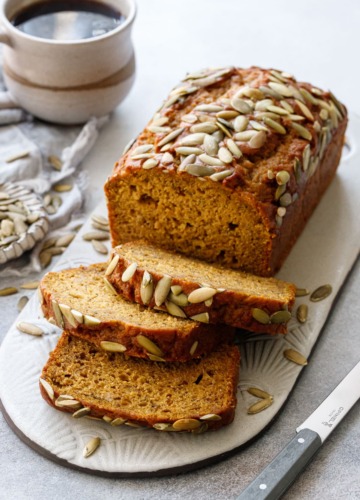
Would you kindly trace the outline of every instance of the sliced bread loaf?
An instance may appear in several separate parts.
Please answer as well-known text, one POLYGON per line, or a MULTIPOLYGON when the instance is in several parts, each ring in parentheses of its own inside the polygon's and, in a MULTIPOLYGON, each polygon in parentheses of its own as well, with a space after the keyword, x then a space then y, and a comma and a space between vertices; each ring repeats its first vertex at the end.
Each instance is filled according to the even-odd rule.
POLYGON ((88 267, 80 267, 46 274, 40 284, 42 307, 45 317, 62 328, 66 328, 69 332, 93 343, 105 350, 125 352, 130 356, 142 357, 156 361, 185 361, 199 357, 210 352, 220 343, 233 341, 234 329, 229 327, 210 325, 176 317, 144 307, 138 304, 129 302, 117 294, 105 278, 106 264, 96 264, 88 267))
POLYGON ((113 249, 106 273, 107 278, 119 294, 123 295, 126 299, 155 308, 161 309, 173 315, 185 318, 200 319, 215 324, 225 324, 255 332, 286 333, 295 297, 295 285, 272 278, 264 278, 214 265, 159 248, 144 241, 135 241, 124 244, 113 249))
POLYGON ((42 395, 49 404, 59 410, 72 413, 74 417, 87 416, 102 418, 113 425, 145 426, 165 431, 190 431, 197 433, 217 429, 232 422, 234 417, 240 356, 237 346, 222 345, 202 360, 193 360, 186 363, 152 363, 146 360, 126 356, 120 353, 108 353, 88 342, 72 336, 64 332, 43 370, 40 379, 40 387, 42 395))

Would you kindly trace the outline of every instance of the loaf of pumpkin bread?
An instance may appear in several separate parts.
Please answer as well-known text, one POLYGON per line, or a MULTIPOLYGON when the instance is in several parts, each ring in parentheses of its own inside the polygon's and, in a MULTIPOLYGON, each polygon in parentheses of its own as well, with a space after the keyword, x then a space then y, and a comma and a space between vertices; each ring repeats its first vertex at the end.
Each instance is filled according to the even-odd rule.
POLYGON ((330 92, 296 81, 294 77, 281 71, 252 67, 248 69, 230 67, 191 73, 174 89, 150 122, 119 160, 105 186, 112 242, 113 246, 136 239, 145 239, 159 246, 198 258, 263 276, 271 276, 280 268, 334 175, 340 159, 347 121, 346 108, 330 92))
POLYGON ((222 325, 218 326, 176 317, 127 301, 114 290, 105 277, 106 263, 55 272, 49 272, 43 278, 39 287, 43 312, 46 318, 61 328, 68 330, 71 334, 89 341, 108 352, 124 352, 130 356, 140 357, 155 361, 185 361, 200 357, 214 350, 217 345, 232 342, 234 338, 234 328, 222 325))
POLYGON ((270 277, 261 277, 235 270, 228 269, 163 249, 141 240, 123 244, 113 249, 110 256, 108 269, 106 272, 107 278, 117 292, 127 300, 165 311, 172 315, 217 324, 225 324, 250 331, 275 334, 287 332, 287 324, 291 317, 291 312, 295 299, 295 285, 270 277))
POLYGON ((120 353, 109 353, 84 340, 71 336, 65 331, 43 369, 40 380, 40 389, 43 397, 49 404, 58 410, 71 413, 75 418, 86 416, 101 418, 112 425, 146 426, 163 431, 186 431, 196 433, 201 433, 207 430, 215 430, 232 422, 234 417, 240 356, 237 346, 223 345, 202 359, 190 361, 186 363, 152 363, 144 359, 128 357, 120 353))

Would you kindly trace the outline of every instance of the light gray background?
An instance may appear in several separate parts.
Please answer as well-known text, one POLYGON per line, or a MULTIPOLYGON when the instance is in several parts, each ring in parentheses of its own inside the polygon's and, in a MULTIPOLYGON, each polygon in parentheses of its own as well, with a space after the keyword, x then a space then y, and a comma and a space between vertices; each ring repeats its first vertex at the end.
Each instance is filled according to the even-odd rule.
MULTIPOLYGON (((133 36, 137 58, 137 79, 131 94, 115 113, 83 165, 89 176, 89 196, 87 211, 91 210, 102 197, 101 187, 124 145, 141 130, 170 89, 186 72, 208 66, 237 65, 245 67, 253 65, 283 69, 320 87, 329 88, 352 110, 360 114, 359 67, 357 51, 360 46, 360 3, 350 0, 288 2, 284 0, 265 1, 223 0, 138 0, 138 13, 133 36)), ((18 439, 0 416, 0 499, 109 499, 181 499, 185 497, 197 499, 234 498, 281 449, 294 434, 296 428, 319 404, 360 358, 359 326, 360 322, 360 266, 359 261, 351 273, 333 310, 312 356, 284 410, 268 431, 247 449, 218 464, 192 473, 164 478, 130 479, 105 479, 66 469, 39 456, 18 439)), ((306 470, 286 495, 285 499, 360 499, 360 421, 358 404, 335 431, 306 470)), ((0 340, 16 317, 16 299, 1 300, 0 340)))

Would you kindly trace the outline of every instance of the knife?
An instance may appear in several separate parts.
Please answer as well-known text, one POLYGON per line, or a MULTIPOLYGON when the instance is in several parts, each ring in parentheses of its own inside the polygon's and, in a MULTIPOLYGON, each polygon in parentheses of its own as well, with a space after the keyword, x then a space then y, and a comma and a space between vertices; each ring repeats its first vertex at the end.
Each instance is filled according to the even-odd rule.
POLYGON ((296 430, 297 434, 275 458, 245 490, 236 498, 239 500, 275 500, 281 497, 318 450, 326 439, 360 397, 360 361, 355 366, 326 399, 321 404, 296 430))

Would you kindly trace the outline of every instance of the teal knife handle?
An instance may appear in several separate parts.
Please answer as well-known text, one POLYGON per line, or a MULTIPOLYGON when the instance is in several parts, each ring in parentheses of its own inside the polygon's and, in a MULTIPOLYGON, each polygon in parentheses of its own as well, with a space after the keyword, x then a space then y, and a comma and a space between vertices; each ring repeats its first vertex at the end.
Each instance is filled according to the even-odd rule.
POLYGON ((246 489, 237 498, 237 500, 275 500, 281 497, 297 477, 320 447, 322 442, 318 434, 310 429, 302 429, 246 489))

